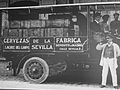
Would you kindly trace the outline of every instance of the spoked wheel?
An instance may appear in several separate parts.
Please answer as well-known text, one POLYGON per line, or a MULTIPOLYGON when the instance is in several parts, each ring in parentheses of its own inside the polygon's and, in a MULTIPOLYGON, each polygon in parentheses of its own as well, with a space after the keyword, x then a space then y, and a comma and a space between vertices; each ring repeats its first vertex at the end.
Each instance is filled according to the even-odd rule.
POLYGON ((42 59, 38 57, 33 57, 29 59, 25 62, 25 63, 23 67, 23 74, 25 79, 30 82, 36 83, 40 83, 44 82, 47 78, 49 74, 49 68, 47 63, 42 59))

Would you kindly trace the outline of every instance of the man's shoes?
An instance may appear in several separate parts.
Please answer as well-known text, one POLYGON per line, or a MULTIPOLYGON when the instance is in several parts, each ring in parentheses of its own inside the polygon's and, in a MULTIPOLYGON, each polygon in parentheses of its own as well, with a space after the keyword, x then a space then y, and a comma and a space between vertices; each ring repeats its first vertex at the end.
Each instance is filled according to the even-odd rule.
POLYGON ((99 86, 102 88, 103 88, 107 87, 104 85, 99 86))
POLYGON ((118 86, 114 86, 115 89, 119 89, 119 87, 118 86))

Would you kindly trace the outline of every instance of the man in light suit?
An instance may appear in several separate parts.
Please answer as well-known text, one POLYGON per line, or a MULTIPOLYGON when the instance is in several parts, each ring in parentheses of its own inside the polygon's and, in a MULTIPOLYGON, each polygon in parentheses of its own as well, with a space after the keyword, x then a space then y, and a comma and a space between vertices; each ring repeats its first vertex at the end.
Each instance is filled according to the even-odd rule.
POLYGON ((104 44, 100 43, 96 46, 97 51, 98 50, 102 50, 101 58, 100 62, 100 66, 102 66, 103 67, 102 72, 102 81, 101 85, 102 83, 101 88, 107 87, 106 86, 106 84, 108 72, 108 71, 110 67, 110 70, 112 78, 113 87, 116 89, 118 89, 117 78, 117 74, 116 70, 118 66, 117 61, 117 59, 120 55, 120 50, 119 46, 115 43, 113 41, 113 36, 109 34, 109 35, 106 36, 107 41, 108 42, 104 44))

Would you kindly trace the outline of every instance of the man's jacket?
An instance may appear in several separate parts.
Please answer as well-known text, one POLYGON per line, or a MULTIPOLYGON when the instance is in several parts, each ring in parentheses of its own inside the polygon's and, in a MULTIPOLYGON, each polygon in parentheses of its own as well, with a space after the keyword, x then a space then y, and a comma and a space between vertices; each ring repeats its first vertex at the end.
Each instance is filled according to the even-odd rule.
MULTIPOLYGON (((117 57, 119 57, 120 55, 120 50, 119 46, 115 43, 112 43, 114 52, 114 65, 116 69, 118 67, 117 62, 117 57)), ((107 44, 98 44, 96 47, 97 50, 102 50, 100 64, 100 66, 104 66, 104 59, 103 55, 105 50, 105 47, 109 44, 105 43, 107 44)))
POLYGON ((90 28, 92 32, 102 32, 100 25, 100 24, 95 21, 94 21, 90 23, 90 28))

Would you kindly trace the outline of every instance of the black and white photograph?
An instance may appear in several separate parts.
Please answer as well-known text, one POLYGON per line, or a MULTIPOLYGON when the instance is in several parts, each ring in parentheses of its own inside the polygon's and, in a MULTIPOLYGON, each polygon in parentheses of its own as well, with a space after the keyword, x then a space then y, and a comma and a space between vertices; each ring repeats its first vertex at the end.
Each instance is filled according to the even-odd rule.
POLYGON ((92 90, 120 90, 120 0, 0 0, 0 89, 4 89, 33 90, 92 90))

